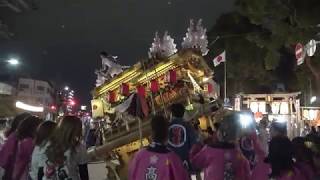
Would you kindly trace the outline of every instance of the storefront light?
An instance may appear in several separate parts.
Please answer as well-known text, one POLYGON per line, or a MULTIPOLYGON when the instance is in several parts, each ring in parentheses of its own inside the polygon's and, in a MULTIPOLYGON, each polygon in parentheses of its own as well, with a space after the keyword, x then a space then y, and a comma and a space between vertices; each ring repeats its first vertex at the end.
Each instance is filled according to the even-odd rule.
POLYGON ((280 114, 289 114, 289 107, 288 102, 281 102, 280 109, 280 114))
POLYGON ((263 113, 264 115, 266 112, 266 102, 259 102, 259 112, 263 113))
POLYGON ((274 114, 279 114, 280 106, 280 102, 273 102, 271 106, 272 112, 274 114))
POLYGON ((251 111, 255 113, 258 112, 259 108, 259 106, 258 102, 252 102, 251 101, 250 106, 251 111))
POLYGON ((42 112, 44 111, 44 107, 39 106, 35 106, 23 103, 24 102, 17 101, 16 103, 16 107, 20 109, 21 109, 32 112, 42 112))
POLYGON ((309 120, 315 120, 317 117, 318 111, 316 110, 309 110, 309 120))

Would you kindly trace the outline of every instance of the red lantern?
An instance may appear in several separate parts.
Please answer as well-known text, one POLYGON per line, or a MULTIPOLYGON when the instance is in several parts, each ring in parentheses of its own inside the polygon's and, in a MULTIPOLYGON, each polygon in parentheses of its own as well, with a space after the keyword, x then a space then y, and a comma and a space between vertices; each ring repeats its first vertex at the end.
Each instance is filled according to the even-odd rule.
POLYGON ((208 83, 208 93, 212 93, 213 91, 213 85, 210 83, 208 83))
POLYGON ((111 104, 112 103, 116 101, 116 93, 114 91, 110 91, 108 94, 108 100, 111 104))
POLYGON ((143 85, 141 85, 137 87, 137 92, 139 96, 145 97, 146 93, 145 88, 143 85))
POLYGON ((121 87, 121 94, 124 96, 128 96, 129 94, 129 84, 125 83, 123 83, 121 87))
POLYGON ((150 89, 152 93, 154 93, 158 92, 159 88, 159 84, 157 80, 153 80, 151 81, 151 85, 150 89))
POLYGON ((173 84, 177 82, 177 74, 175 70, 170 70, 166 75, 166 82, 169 82, 173 84))
POLYGON ((177 75, 175 70, 171 70, 169 71, 170 77, 169 75, 170 79, 170 83, 174 83, 173 84, 177 82, 177 75))

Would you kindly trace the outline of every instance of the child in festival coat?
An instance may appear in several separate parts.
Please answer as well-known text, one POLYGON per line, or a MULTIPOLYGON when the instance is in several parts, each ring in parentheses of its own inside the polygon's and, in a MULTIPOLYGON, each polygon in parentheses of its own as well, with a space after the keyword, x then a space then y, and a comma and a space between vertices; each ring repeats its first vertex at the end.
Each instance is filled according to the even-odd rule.
POLYGON ((173 152, 166 148, 166 144, 168 136, 168 121, 162 116, 154 116, 151 122, 152 134, 153 141, 148 147, 141 150, 136 154, 134 158, 131 162, 129 168, 129 180, 140 180, 144 179, 151 180, 157 179, 162 180, 188 180, 189 178, 187 173, 183 166, 182 162, 178 156, 173 152))
POLYGON ((235 145, 236 138, 238 133, 237 118, 237 114, 233 113, 224 117, 223 121, 222 121, 218 131, 218 138, 219 142, 214 144, 204 146, 199 152, 200 145, 194 145, 190 155, 191 164, 196 167, 204 170, 204 180, 222 180, 227 179, 242 180, 246 180, 250 179, 250 170, 248 162, 235 145))

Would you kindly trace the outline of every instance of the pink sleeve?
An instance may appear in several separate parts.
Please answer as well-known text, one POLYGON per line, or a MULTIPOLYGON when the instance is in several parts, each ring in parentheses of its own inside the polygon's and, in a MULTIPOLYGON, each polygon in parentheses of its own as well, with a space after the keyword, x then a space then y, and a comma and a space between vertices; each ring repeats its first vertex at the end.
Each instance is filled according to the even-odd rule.
POLYGON ((14 133, 12 133, 5 142, 0 151, 0 167, 6 168, 5 167, 11 156, 15 151, 16 142, 16 140, 17 142, 16 137, 14 133))
POLYGON ((256 134, 257 133, 252 133, 254 134, 251 134, 250 138, 253 140, 254 150, 257 155, 258 159, 258 162, 263 162, 265 157, 266 157, 266 153, 263 149, 260 141, 259 140, 259 139, 256 134))
POLYGON ((190 159, 200 152, 203 147, 202 145, 197 143, 198 144, 194 144, 191 149, 189 155, 189 159, 190 159))
POLYGON ((140 158, 140 154, 142 153, 138 152, 130 162, 129 164, 128 171, 128 180, 136 180, 137 176, 136 178, 137 175, 136 174, 137 170, 136 172, 136 168, 138 165, 139 160, 140 158))
POLYGON ((269 175, 270 167, 269 165, 263 162, 258 162, 256 166, 254 168, 252 172, 251 179, 254 180, 258 179, 261 180, 267 180, 269 179, 269 175))
POLYGON ((176 180, 189 180, 189 176, 185 168, 184 167, 182 162, 178 156, 172 153, 171 159, 172 163, 171 168, 171 173, 169 173, 173 176, 172 177, 171 179, 176 180))
POLYGON ((32 153, 34 148, 34 144, 32 139, 30 138, 26 138, 28 139, 23 139, 23 140, 19 142, 16 157, 17 158, 16 161, 17 162, 14 169, 13 179, 21 179, 23 174, 26 170, 27 167, 31 160, 32 153))
POLYGON ((240 172, 239 177, 242 177, 243 180, 249 180, 250 178, 250 172, 251 174, 249 162, 241 153, 242 152, 238 152, 241 154, 239 154, 241 157, 240 156, 241 160, 240 167, 242 171, 240 172))
POLYGON ((197 152, 199 153, 190 154, 190 160, 191 164, 197 168, 202 169, 208 166, 208 156, 207 158, 208 152, 207 153, 208 149, 208 146, 204 146, 200 151, 197 152))

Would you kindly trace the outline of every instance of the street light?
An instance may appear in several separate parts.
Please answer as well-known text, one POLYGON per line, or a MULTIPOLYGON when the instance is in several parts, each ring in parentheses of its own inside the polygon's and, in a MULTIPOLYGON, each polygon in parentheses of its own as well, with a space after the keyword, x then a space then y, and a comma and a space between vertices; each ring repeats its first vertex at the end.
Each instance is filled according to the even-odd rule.
POLYGON ((310 103, 312 104, 318 99, 316 98, 318 97, 314 96, 312 98, 311 96, 310 103))
POLYGON ((12 59, 7 60, 8 63, 13 66, 16 66, 20 64, 19 60, 14 58, 10 58, 12 59))

